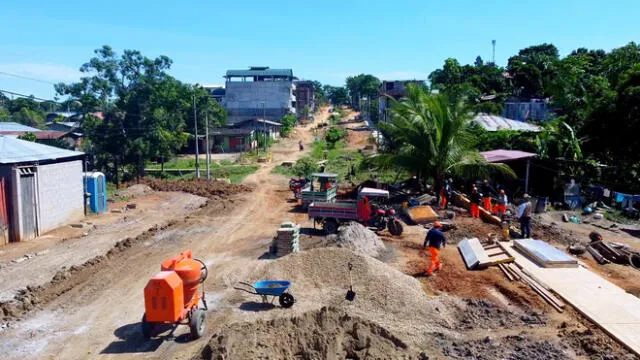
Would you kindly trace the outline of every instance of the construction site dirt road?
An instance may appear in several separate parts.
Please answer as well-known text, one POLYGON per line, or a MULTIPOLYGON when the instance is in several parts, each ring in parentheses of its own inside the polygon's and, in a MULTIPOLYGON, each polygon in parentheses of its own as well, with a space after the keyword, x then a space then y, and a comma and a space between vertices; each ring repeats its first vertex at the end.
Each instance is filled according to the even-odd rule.
MULTIPOLYGON (((286 201, 289 196, 284 177, 270 173, 275 166, 285 160, 294 160, 304 154, 297 149, 299 139, 308 144, 313 140, 306 128, 298 128, 296 134, 273 147, 273 162, 264 165, 244 181, 255 190, 209 201, 208 205, 186 218, 147 232, 127 244, 114 255, 96 264, 88 264, 63 281, 67 286, 48 296, 48 303, 35 309, 0 333, 0 351, 5 359, 32 357, 44 359, 83 359, 99 357, 129 358, 121 354, 147 354, 154 358, 190 358, 205 340, 185 343, 185 338, 177 331, 170 342, 160 338, 150 342, 143 339, 138 328, 144 311, 143 290, 146 283, 159 269, 161 261, 189 248, 209 266, 210 278, 207 284, 209 308, 215 308, 216 297, 214 285, 221 280, 217 268, 231 264, 240 269, 247 265, 243 261, 258 261, 250 249, 267 248, 266 242, 255 243, 256 238, 268 241, 274 231, 284 219, 297 220, 305 215, 289 213, 293 205, 286 201)), ((327 113, 323 112, 315 122, 326 120, 327 113)), ((215 323, 215 316, 210 315, 208 320, 210 327, 215 323)), ((26 282, 23 286, 36 285, 26 282)))

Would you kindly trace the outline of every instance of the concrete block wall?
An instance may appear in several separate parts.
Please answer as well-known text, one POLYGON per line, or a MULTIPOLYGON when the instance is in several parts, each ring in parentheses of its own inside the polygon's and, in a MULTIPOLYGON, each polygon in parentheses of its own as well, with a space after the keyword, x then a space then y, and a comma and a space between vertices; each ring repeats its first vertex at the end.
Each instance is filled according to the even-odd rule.
POLYGON ((282 81, 276 81, 240 82, 232 81, 226 83, 226 92, 223 104, 230 114, 229 122, 233 123, 258 116, 262 117, 262 102, 265 102, 265 114, 268 120, 279 120, 284 114, 296 112, 294 105, 296 99, 294 93, 295 87, 292 82, 282 81))
POLYGON ((82 160, 71 161, 46 165, 41 165, 37 167, 37 186, 39 205, 39 228, 41 234, 65 224, 82 219, 84 216, 84 189, 82 175, 82 160))

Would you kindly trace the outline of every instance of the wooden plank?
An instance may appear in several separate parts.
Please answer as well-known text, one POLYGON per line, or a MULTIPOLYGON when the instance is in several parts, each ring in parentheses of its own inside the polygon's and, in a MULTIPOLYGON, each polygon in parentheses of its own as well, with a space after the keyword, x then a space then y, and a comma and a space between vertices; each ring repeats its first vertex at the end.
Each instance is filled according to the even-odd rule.
POLYGON ((498 266, 509 280, 512 281, 516 280, 515 279, 513 275, 508 271, 505 264, 498 264, 498 266))
POLYGON ((505 266, 513 275, 516 280, 520 280, 521 278, 522 277, 518 274, 521 272, 519 272, 517 267, 514 261, 514 263, 505 264, 505 266))
MULTIPOLYGON (((486 264, 489 265, 494 265, 513 262, 515 261, 515 259, 506 254, 502 254, 500 255, 491 257, 490 259, 490 263, 486 264)), ((484 264, 479 264, 482 265, 484 264)))
POLYGON ((495 247, 487 250, 485 247, 485 252, 489 257, 501 254, 506 254, 504 250, 499 247, 495 247))

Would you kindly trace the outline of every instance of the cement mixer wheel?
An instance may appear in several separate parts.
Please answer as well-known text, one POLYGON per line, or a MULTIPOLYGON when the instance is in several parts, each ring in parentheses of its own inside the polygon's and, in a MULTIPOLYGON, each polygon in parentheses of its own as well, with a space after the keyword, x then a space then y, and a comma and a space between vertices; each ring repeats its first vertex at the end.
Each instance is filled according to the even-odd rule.
POLYGON ((205 314, 204 310, 200 309, 195 309, 191 314, 189 325, 190 325, 190 332, 193 339, 199 339, 204 334, 205 328, 205 314))
POLYGON ((146 313, 145 313, 142 318, 141 325, 143 337, 147 340, 151 338, 152 333, 155 326, 155 324, 146 320, 146 313))

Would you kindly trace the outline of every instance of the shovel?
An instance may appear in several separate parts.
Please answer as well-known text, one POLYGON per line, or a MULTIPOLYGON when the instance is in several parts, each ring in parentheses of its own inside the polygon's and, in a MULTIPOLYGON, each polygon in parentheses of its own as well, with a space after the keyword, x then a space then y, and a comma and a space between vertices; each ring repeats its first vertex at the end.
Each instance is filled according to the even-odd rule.
POLYGON ((346 294, 345 298, 346 300, 351 302, 354 301, 356 294, 353 290, 352 273, 351 275, 352 267, 353 269, 352 263, 348 263, 349 276, 350 280, 350 285, 349 289, 346 294))

